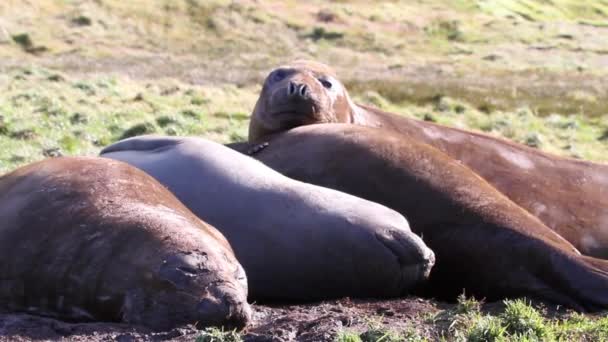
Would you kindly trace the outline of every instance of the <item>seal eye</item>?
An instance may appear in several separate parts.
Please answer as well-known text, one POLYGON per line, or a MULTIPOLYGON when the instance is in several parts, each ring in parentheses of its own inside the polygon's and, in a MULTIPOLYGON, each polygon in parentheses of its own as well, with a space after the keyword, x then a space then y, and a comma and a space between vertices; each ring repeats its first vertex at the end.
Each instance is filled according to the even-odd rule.
POLYGON ((282 80, 286 77, 287 73, 284 69, 279 69, 275 71, 274 71, 270 77, 270 81, 273 82, 278 82, 282 80))
POLYGON ((318 79, 319 81, 325 88, 330 89, 332 88, 332 83, 329 81, 325 79, 318 79))

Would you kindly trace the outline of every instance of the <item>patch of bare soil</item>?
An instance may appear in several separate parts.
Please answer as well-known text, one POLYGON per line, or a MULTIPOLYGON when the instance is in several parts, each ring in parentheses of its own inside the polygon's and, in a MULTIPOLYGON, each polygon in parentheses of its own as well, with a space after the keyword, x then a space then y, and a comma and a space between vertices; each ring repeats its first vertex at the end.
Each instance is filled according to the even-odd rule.
MULTIPOLYGON (((356 332, 367 331, 371 320, 397 331, 401 331, 410 327, 423 316, 434 315, 444 305, 418 298, 406 298, 391 300, 357 300, 345 299, 318 303, 295 305, 254 305, 254 324, 244 332, 244 341, 333 341, 338 333, 345 329, 356 332)), ((86 341, 194 341, 198 335, 198 331, 191 325, 164 332, 154 332, 146 328, 115 323, 71 323, 26 314, 0 313, 0 341, 30 341, 53 340, 86 341)))
MULTIPOLYGON (((458 305, 416 297, 386 300, 368 299, 343 299, 304 304, 264 305, 253 304, 253 322, 242 334, 244 342, 319 341, 335 341, 339 333, 345 331, 358 334, 368 331, 373 327, 401 333, 410 332, 433 341, 450 336, 450 328, 453 324, 454 315, 458 310, 458 305)), ((48 318, 16 313, 0 312, 0 342, 9 341, 115 341, 120 342, 143 341, 195 341, 201 334, 193 325, 185 326, 162 332, 155 332, 144 327, 115 323, 70 323, 48 318)), ((534 306, 540 308, 547 318, 559 318, 570 313, 565 308, 532 300, 534 306)), ((504 310, 505 306, 502 302, 491 302, 480 305, 483 314, 498 315, 504 310)))

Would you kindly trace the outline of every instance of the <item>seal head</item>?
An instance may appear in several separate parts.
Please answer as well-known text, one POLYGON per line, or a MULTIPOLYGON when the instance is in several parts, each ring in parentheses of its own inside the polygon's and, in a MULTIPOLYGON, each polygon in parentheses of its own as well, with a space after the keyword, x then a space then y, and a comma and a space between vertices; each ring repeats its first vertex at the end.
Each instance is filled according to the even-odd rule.
POLYGON ((338 80, 334 71, 328 66, 318 62, 303 60, 298 60, 291 63, 277 68, 270 72, 264 82, 263 88, 251 116, 249 131, 249 141, 255 141, 260 137, 282 131, 299 126, 317 123, 350 122, 356 107, 352 102, 343 84, 338 80))

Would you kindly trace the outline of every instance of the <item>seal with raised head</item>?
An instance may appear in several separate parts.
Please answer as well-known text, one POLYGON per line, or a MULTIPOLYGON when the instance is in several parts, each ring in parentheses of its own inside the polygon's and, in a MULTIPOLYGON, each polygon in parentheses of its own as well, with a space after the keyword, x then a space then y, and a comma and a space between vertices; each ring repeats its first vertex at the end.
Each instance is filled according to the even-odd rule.
POLYGON ((107 147, 101 152, 102 156, 127 162, 147 172, 166 186, 197 215, 217 228, 226 236, 247 274, 251 298, 257 300, 310 300, 341 297, 387 297, 405 294, 417 285, 425 281, 434 262, 434 254, 419 237, 412 233, 407 222, 400 214, 383 206, 341 192, 291 180, 255 160, 219 144, 201 138, 149 137, 130 138, 107 147))
MULTIPOLYGON (((491 300, 521 296, 535 297, 581 310, 599 310, 608 308, 608 261, 581 255, 574 246, 546 226, 537 218, 514 203, 468 168, 437 149, 392 131, 347 124, 321 124, 299 127, 274 136, 266 147, 254 154, 255 158, 291 178, 346 192, 387 206, 398 211, 408 219, 414 232, 422 236, 427 244, 436 253, 436 264, 432 270, 427 288, 430 295, 442 298, 453 299, 464 290, 467 294, 491 300)), ((237 144, 232 146, 244 152, 250 144, 237 144)))
POLYGON ((526 146, 488 135, 457 129, 381 111, 375 108, 354 104, 344 86, 328 66, 313 61, 297 61, 273 70, 267 77, 251 117, 249 132, 249 142, 262 142, 270 135, 298 126, 319 123, 349 123, 392 130, 435 147, 465 164, 512 200, 537 217, 549 227, 569 241, 586 255, 608 258, 608 165, 555 156, 526 146))
POLYGON ((185 324, 243 327, 250 321, 251 310, 246 301, 247 287, 245 274, 227 241, 216 229, 200 220, 153 178, 128 164, 103 158, 55 158, 28 165, 0 177, 0 308, 77 321, 113 321, 147 326, 158 331, 185 324))

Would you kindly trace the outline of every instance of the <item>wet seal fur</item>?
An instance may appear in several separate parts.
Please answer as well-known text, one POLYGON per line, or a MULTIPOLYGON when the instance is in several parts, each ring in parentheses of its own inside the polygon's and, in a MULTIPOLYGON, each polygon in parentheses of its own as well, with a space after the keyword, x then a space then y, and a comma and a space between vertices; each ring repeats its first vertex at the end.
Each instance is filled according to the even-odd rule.
POLYGON ((78 321, 114 321, 147 326, 156 330, 166 330, 178 325, 198 323, 202 328, 210 325, 244 328, 250 320, 251 310, 246 301, 247 287, 245 274, 224 237, 216 230, 196 217, 159 183, 143 172, 125 163, 102 158, 54 158, 31 164, 0 177, 0 284, 0 304, 4 309, 78 321))
POLYGON ((406 220, 398 213, 385 207, 341 192, 291 180, 255 160, 216 143, 203 139, 147 136, 127 139, 107 147, 101 152, 102 156, 127 162, 147 172, 166 186, 197 215, 216 227, 226 236, 247 273, 251 300, 310 300, 341 297, 389 297, 402 295, 426 280, 434 261, 434 255, 417 235, 412 233, 406 220))
MULTIPOLYGON (((408 219, 414 232, 422 236, 427 244, 436 253, 436 264, 431 273, 426 295, 452 300, 464 290, 469 295, 494 300, 509 297, 530 296, 582 310, 602 310, 608 308, 608 261, 581 255, 574 246, 546 226, 538 219, 514 203, 465 166, 437 149, 392 131, 347 124, 319 124, 295 128, 272 137, 266 147, 254 154, 255 158, 287 176, 302 181, 343 191, 387 206, 398 211, 408 219)), ((243 153, 256 144, 241 143, 230 145, 243 153)))
POLYGON ((460 161, 477 173, 512 200, 531 213, 587 255, 608 258, 608 165, 594 163, 555 156, 523 145, 487 135, 439 125, 386 112, 367 106, 355 104, 331 68, 326 65, 311 61, 297 61, 273 70, 266 79, 262 91, 252 114, 249 131, 249 142, 261 142, 269 135, 298 126, 319 123, 349 123, 397 131, 405 136, 431 145, 460 161), (306 91, 291 92, 295 88, 306 91))

